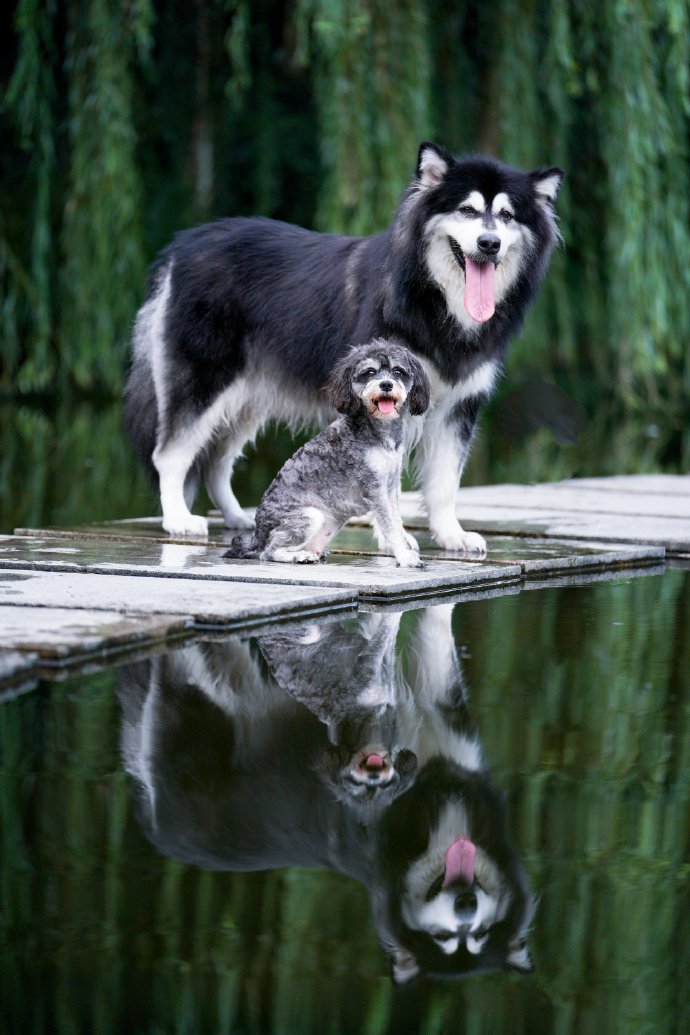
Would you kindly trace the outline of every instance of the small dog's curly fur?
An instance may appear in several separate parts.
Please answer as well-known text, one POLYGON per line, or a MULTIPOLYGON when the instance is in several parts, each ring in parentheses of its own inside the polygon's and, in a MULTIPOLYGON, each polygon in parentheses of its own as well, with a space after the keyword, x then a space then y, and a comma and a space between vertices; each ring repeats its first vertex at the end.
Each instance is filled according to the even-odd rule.
POLYGON ((255 558, 265 561, 308 563, 322 561, 328 542, 350 518, 371 511, 377 538, 400 566, 422 567, 416 541, 404 530, 399 511, 399 490, 404 447, 403 413, 423 414, 429 405, 430 385, 423 368, 408 349, 381 339, 351 349, 336 367, 327 385, 328 396, 341 415, 320 434, 308 442, 289 459, 266 491, 256 512, 256 531, 236 536, 224 557, 255 558))

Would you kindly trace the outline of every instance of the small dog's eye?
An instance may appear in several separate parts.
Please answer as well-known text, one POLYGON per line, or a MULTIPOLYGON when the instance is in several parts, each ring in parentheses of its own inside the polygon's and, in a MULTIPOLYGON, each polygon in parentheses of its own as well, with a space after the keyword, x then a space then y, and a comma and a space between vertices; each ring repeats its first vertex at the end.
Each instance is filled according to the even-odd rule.
POLYGON ((371 378, 375 376, 378 372, 375 368, 368 368, 361 372, 360 376, 366 378, 371 378))
POLYGON ((507 223, 512 221, 514 219, 514 215, 507 209, 500 210, 499 217, 507 223))
POLYGON ((393 368, 392 372, 395 377, 401 379, 407 377, 407 372, 403 368, 397 367, 393 368))
POLYGON ((477 216, 479 213, 473 206, 469 205, 463 205, 459 207, 459 212, 463 215, 471 217, 477 216))

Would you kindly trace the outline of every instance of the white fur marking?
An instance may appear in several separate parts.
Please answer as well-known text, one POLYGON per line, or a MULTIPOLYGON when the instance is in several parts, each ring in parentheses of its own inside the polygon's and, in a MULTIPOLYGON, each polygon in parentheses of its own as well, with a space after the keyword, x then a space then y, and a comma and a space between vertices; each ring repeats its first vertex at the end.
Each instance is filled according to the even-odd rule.
POLYGON ((461 203, 461 206, 469 206, 475 209, 479 213, 483 213, 486 208, 486 202, 484 196, 479 191, 475 190, 470 193, 461 203))

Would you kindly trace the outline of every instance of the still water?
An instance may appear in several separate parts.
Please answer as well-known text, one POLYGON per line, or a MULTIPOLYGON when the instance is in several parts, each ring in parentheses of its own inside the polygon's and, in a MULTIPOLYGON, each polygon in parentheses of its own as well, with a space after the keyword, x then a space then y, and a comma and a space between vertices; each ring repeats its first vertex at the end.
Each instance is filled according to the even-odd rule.
POLYGON ((0 704, 0 1029, 4 1035, 31 1033, 209 1033, 291 1035, 486 1033, 681 1033, 690 1028, 689 789, 690 773, 690 574, 675 569, 658 575, 539 590, 407 611, 363 613, 354 618, 270 627, 253 637, 209 638, 118 667, 53 683, 0 704))

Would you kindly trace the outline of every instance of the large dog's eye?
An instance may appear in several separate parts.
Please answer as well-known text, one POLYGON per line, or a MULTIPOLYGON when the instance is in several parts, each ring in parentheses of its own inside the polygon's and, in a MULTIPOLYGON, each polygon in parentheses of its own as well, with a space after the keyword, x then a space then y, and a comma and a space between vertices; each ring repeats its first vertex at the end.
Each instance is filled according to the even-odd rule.
POLYGON ((469 217, 475 217, 479 215, 479 213, 473 206, 468 204, 465 204, 460 206, 458 211, 463 215, 469 217))
POLYGON ((363 378, 367 378, 368 379, 372 378, 380 372, 378 370, 372 367, 369 367, 362 371, 359 376, 363 378))
POLYGON ((392 373, 395 377, 399 379, 403 379, 408 376, 407 371, 400 367, 396 367, 392 369, 392 373))
POLYGON ((503 221, 507 223, 511 222, 515 218, 513 214, 509 210, 504 208, 499 212, 499 216, 503 221))

